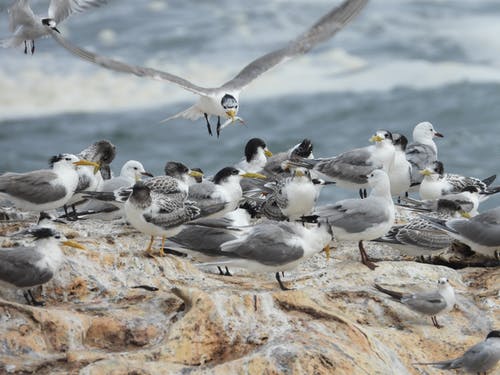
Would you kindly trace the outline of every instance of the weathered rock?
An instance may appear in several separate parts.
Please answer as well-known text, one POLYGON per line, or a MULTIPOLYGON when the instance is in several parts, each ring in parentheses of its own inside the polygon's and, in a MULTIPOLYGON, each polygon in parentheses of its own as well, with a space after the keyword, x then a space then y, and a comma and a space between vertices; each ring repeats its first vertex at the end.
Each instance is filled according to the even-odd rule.
MULTIPOLYGON (((471 268, 455 269, 409 261, 391 249, 374 243, 367 244, 368 254, 382 260, 373 272, 360 263, 356 244, 340 244, 328 263, 322 255, 315 256, 283 280, 296 290, 281 291, 272 274, 253 275, 241 270, 233 270, 234 277, 219 276, 214 269, 200 269, 188 259, 170 256, 151 258, 143 255, 148 238, 119 223, 97 223, 88 221, 57 225, 58 229, 85 245, 86 251, 65 248, 66 261, 54 279, 38 291, 47 304, 43 308, 27 306, 21 292, 0 288, 0 373, 73 374, 91 375, 112 374, 284 374, 413 374, 438 373, 431 368, 415 367, 412 363, 455 356, 482 339, 489 330, 500 327, 500 268, 471 268), (397 289, 422 290, 434 287, 438 277, 447 277, 457 292, 457 307, 448 314, 438 318, 444 328, 436 330, 429 318, 416 314, 373 288, 374 281, 397 289), (156 287, 159 291, 149 291, 147 286, 156 287)), ((3 225, 0 234, 4 236, 20 229, 19 224, 3 225)), ((10 239, 0 236, 0 244, 9 243, 10 239)))

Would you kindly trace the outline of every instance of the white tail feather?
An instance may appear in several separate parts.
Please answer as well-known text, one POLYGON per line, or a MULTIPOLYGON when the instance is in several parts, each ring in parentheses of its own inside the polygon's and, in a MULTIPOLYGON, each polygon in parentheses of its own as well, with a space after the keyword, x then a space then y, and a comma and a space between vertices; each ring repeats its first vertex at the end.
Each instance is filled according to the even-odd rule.
POLYGON ((179 118, 180 117, 193 121, 198 120, 201 116, 202 118, 203 114, 196 106, 195 104, 187 109, 181 112, 167 118, 161 121, 160 122, 160 123, 164 123, 173 119, 179 118))

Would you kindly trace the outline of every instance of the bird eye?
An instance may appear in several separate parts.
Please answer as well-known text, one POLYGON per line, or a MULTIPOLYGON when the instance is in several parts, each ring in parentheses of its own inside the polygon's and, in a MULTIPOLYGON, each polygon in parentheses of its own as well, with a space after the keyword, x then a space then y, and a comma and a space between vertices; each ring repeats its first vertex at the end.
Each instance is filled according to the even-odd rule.
POLYGON ((60 239, 62 237, 60 235, 56 235, 55 237, 56 239, 60 239))
POLYGON ((133 168, 134 170, 138 170, 138 168, 136 167, 133 168))

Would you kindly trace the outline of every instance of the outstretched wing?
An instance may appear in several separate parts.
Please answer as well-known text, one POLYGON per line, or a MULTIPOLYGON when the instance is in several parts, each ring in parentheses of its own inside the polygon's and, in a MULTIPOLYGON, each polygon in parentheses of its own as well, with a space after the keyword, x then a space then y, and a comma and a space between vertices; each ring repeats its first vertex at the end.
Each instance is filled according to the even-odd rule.
POLYGON ((97 7, 107 3, 107 0, 51 0, 48 11, 49 18, 53 19, 57 23, 61 22, 74 12, 82 12, 92 7, 97 7))
POLYGON ((286 47, 276 50, 256 59, 245 67, 232 79, 220 87, 229 90, 241 90, 259 76, 279 64, 298 56, 306 53, 318 44, 329 39, 349 23, 363 8, 367 4, 368 0, 346 0, 346 1, 325 15, 309 29, 294 40, 286 47))
POLYGON ((151 79, 171 82, 191 92, 204 96, 210 96, 214 89, 204 88, 193 84, 187 80, 175 75, 151 68, 131 65, 103 56, 98 55, 89 51, 74 45, 64 38, 57 32, 48 27, 46 27, 52 38, 68 51, 74 55, 82 59, 111 70, 119 72, 133 74, 140 77, 146 77, 151 79))

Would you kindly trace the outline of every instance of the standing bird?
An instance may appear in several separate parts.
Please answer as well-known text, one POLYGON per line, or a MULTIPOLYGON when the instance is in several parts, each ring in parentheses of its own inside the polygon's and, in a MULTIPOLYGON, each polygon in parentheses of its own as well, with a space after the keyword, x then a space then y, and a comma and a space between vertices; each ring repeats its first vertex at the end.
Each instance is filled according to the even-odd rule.
POLYGON ((73 13, 77 12, 81 12, 89 8, 105 4, 108 0, 51 0, 48 9, 48 15, 43 18, 34 14, 33 10, 31 9, 29 0, 15 0, 12 5, 8 8, 9 18, 9 31, 14 34, 9 38, 0 41, 1 46, 6 48, 20 46, 24 41, 24 53, 27 54, 29 48, 32 55, 35 51, 35 40, 41 37, 50 35, 47 27, 58 33, 57 25, 73 13))
POLYGON ((433 138, 438 137, 442 139, 443 135, 435 130, 433 126, 430 122, 421 122, 414 127, 413 134, 413 142, 406 147, 406 156, 412 167, 411 176, 411 186, 418 186, 422 180, 422 177, 419 172, 436 160, 438 156, 438 150, 433 138))
POLYGON ((204 116, 209 134, 213 135, 209 119, 211 115, 217 116, 217 135, 219 136, 221 129, 235 121, 244 121, 237 116, 239 108, 239 93, 254 80, 267 71, 281 63, 304 54, 320 43, 329 39, 348 24, 367 4, 368 0, 346 0, 340 5, 321 17, 314 25, 283 48, 271 52, 254 60, 245 67, 232 79, 219 87, 213 88, 206 88, 198 86, 178 76, 151 68, 129 65, 122 62, 98 55, 73 45, 51 29, 47 28, 55 40, 71 53, 83 59, 111 70, 132 74, 143 77, 170 82, 200 96, 197 103, 185 110, 164 120, 166 121, 181 117, 194 121, 204 116), (228 119, 222 125, 220 121, 221 117, 228 119))
POLYGON ((28 230, 29 234, 35 237, 35 246, 31 247, 18 247, 14 248, 0 249, 0 283, 7 287, 22 288, 24 291, 24 296, 28 304, 39 306, 44 305, 44 303, 35 299, 32 294, 29 288, 46 283, 51 280, 63 262, 64 256, 59 246, 60 244, 77 248, 85 249, 83 246, 75 242, 66 240, 61 234, 50 228, 43 227, 28 230))
POLYGON ((200 211, 192 202, 186 201, 179 194, 175 195, 163 194, 157 190, 153 190, 140 180, 132 187, 132 192, 126 201, 124 208, 127 220, 136 229, 141 232, 151 236, 150 242, 145 252, 150 255, 152 251, 152 247, 155 236, 162 236, 162 245, 160 251, 161 255, 164 254, 163 250, 166 237, 173 236, 181 231, 183 224, 194 219, 199 215, 200 211))
POLYGON ((389 169, 388 174, 391 186, 391 195, 399 197, 408 192, 411 182, 411 173, 412 167, 406 157, 406 149, 408 142, 407 138, 404 135, 393 133, 393 142, 395 149, 394 160, 392 165, 389 169))
POLYGON ((335 157, 320 159, 306 159, 292 160, 288 163, 295 166, 304 167, 312 169, 312 176, 316 175, 325 181, 330 182, 334 182, 341 187, 351 189, 359 189, 360 197, 362 198, 366 197, 366 188, 368 184, 367 176, 373 171, 377 169, 383 169, 387 174, 393 164, 395 149, 393 143, 392 133, 385 130, 379 130, 370 139, 375 145, 354 149, 343 153, 335 157))
POLYGON ((84 165, 96 166, 96 163, 78 159, 75 155, 69 154, 60 154, 50 159, 51 169, 34 171, 25 173, 6 173, 0 176, 0 192, 19 209, 23 210, 39 212, 55 209, 61 207, 67 203, 73 195, 78 185, 78 175, 75 167, 84 165))
MULTIPOLYGON (((394 206, 390 192, 390 185, 388 176, 383 170, 375 170, 367 176, 368 182, 372 189, 370 195, 365 199, 347 199, 328 205, 317 208, 312 217, 318 221, 326 221, 331 227, 336 239, 341 240, 348 240, 359 241, 358 245, 361 257, 362 263, 372 270, 376 268, 375 264, 369 260, 363 245, 363 241, 373 240, 387 233, 394 223, 395 215, 395 211, 394 206)), ((308 216, 303 218, 307 220, 308 216)))
POLYGON ((493 330, 486 336, 485 340, 471 347, 461 356, 455 359, 436 362, 420 363, 414 363, 414 365, 431 365, 439 369, 445 370, 462 369, 468 373, 477 374, 486 374, 489 370, 493 369, 500 360, 500 330, 493 330))
POLYGON ((294 146, 288 150, 284 152, 277 153, 268 158, 263 170, 261 173, 270 176, 282 175, 291 176, 287 167, 285 171, 284 166, 289 159, 303 158, 312 159, 314 156, 312 152, 313 150, 313 146, 312 142, 308 139, 304 139, 302 142, 294 146))
POLYGON ((437 328, 443 328, 437 321, 437 315, 451 311, 455 304, 455 295, 453 287, 451 286, 446 278, 440 278, 438 281, 438 290, 427 292, 406 294, 384 288, 377 284, 375 284, 375 288, 383 293, 389 295, 406 306, 411 310, 426 315, 430 315, 433 325, 437 328))

